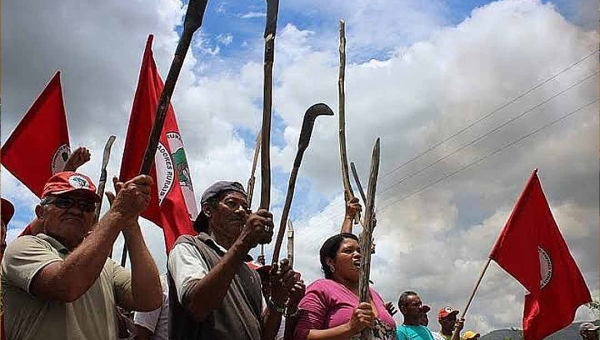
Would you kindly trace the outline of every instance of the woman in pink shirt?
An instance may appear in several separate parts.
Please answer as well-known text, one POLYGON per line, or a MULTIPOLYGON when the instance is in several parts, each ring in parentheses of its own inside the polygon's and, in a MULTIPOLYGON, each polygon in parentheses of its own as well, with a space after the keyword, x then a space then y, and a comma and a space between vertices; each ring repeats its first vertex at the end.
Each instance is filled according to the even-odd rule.
POLYGON ((323 245, 320 250, 320 260, 326 279, 319 279, 308 286, 306 293, 299 306, 301 311, 295 332, 295 340, 338 339, 352 339, 359 338, 361 331, 369 326, 373 331, 374 339, 381 340, 396 340, 396 323, 384 306, 384 301, 374 289, 370 288, 370 303, 359 303, 358 293, 359 270, 361 257, 358 239, 355 235, 348 233, 342 233, 330 237, 323 245))

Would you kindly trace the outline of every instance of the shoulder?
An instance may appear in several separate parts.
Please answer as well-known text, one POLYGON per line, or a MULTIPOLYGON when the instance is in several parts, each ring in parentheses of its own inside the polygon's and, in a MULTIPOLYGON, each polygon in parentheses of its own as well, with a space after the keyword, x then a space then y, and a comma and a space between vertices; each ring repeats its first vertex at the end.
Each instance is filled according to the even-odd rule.
POLYGON ((9 243, 5 251, 5 256, 26 251, 30 249, 44 249, 51 250, 52 247, 50 243, 37 236, 27 235, 16 238, 13 242, 9 243))
POLYGON ((306 292, 319 293, 327 294, 338 289, 339 289, 338 285, 335 281, 328 279, 318 279, 307 286, 306 291, 306 292))

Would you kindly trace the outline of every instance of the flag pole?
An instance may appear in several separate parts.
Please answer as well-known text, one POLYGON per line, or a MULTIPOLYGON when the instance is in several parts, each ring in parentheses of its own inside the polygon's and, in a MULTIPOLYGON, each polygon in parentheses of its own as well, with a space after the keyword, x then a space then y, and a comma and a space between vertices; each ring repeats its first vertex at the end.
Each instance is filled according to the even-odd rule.
MULTIPOLYGON (((491 257, 490 259, 489 256, 482 271, 472 292, 464 309, 461 313, 459 320, 464 318, 469 307, 480 284, 484 275, 488 268, 491 261, 491 257)), ((457 331, 455 327, 454 332, 456 332, 457 331)), ((453 333, 453 338, 455 338, 454 335, 453 333)))

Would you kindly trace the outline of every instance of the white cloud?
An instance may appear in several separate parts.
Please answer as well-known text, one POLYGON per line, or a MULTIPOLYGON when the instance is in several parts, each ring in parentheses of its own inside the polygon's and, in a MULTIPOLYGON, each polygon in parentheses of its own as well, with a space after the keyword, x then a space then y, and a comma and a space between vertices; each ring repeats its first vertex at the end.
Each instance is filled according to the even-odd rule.
POLYGON ((266 13, 262 12, 256 12, 253 11, 240 15, 240 18, 245 19, 259 18, 266 17, 266 13))
MULTIPOLYGON (((598 36, 564 19, 551 4, 529 0, 496 2, 480 8, 458 26, 445 26, 447 8, 440 2, 336 2, 321 9, 331 26, 306 27, 302 22, 281 23, 276 43, 273 111, 283 119, 283 148, 272 147, 272 165, 287 174, 291 167, 303 114, 309 106, 321 100, 337 111, 337 17, 346 17, 349 58, 346 71, 346 125, 349 155, 366 184, 371 148, 377 135, 383 138, 379 193, 397 183, 378 198, 377 252, 373 259, 373 281, 386 300, 396 301, 403 289, 417 290, 435 311, 447 303, 462 309, 493 243, 533 168, 539 168, 541 180, 560 228, 593 293, 598 294, 598 127, 597 104, 462 172, 404 200, 399 200, 482 156, 526 134, 597 96, 597 78, 582 85, 433 167, 398 184, 403 179, 598 69, 596 57, 590 58, 456 138, 391 174, 390 170, 598 48, 598 36)), ((142 6, 114 1, 82 5, 78 3, 36 4, 35 12, 28 2, 7 2, 3 8, 3 141, 56 68, 62 69, 72 146, 85 145, 92 149, 92 162, 81 170, 98 179, 101 152, 108 134, 118 134, 108 174, 118 173, 125 132, 146 35, 155 32, 154 53, 164 79, 178 40, 173 26, 181 22, 182 9, 179 1, 153 0, 142 6), (34 13, 30 21, 21 20, 21 13, 34 13)), ((239 130, 258 131, 262 109, 262 58, 262 29, 253 41, 248 39, 240 69, 223 67, 218 48, 208 43, 208 37, 197 34, 194 43, 198 49, 188 55, 172 100, 186 147, 197 198, 212 181, 228 178, 247 183, 254 144, 243 143, 239 130)), ((309 183, 308 194, 295 197, 296 266, 308 281, 321 277, 317 251, 325 239, 339 230, 343 209, 338 154, 337 117, 320 117, 317 122, 299 174, 309 183), (305 210, 312 205, 326 205, 321 211, 305 210)), ((523 290, 517 282, 492 263, 468 313, 466 326, 484 333, 494 328, 520 326, 523 290)), ((30 211, 36 200, 4 171, 2 175, 3 194, 16 201, 19 210, 30 211)), ((159 229, 143 221, 144 235, 162 271, 164 267, 164 246, 159 229)), ((276 181, 272 196, 275 216, 279 216, 287 180, 276 181)), ((320 9, 319 2, 306 0, 287 4, 293 8, 320 9)), ((23 226, 28 218, 14 220, 14 227, 23 226)), ((587 318, 584 306, 577 314, 578 319, 587 318)))

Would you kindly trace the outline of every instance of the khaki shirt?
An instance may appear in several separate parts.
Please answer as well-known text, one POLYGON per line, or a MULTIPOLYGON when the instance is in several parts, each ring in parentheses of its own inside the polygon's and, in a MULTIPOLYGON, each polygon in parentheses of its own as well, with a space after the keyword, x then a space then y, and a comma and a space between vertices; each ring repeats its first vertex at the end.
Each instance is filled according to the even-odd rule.
POLYGON ((35 236, 23 236, 18 238, 7 247, 2 265, 1 279, 2 283, 2 296, 4 301, 6 334, 8 339, 21 340, 87 340, 97 339, 116 340, 118 332, 116 306, 131 289, 131 277, 130 273, 110 259, 107 260, 98 278, 89 290, 77 300, 71 303, 65 303, 35 298, 30 292, 30 285, 33 278, 42 268, 53 262, 63 261, 69 255, 69 250, 53 238, 44 234, 35 236))

